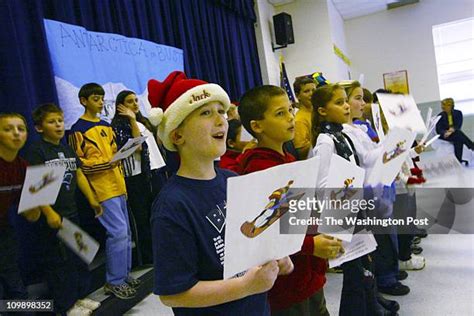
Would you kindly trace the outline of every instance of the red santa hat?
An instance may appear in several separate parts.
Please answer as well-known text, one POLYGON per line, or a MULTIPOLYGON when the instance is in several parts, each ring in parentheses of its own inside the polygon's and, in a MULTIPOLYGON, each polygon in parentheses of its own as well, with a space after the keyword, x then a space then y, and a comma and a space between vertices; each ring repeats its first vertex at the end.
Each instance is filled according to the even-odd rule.
POLYGON ((177 149, 169 137, 171 132, 177 128, 190 113, 202 106, 210 102, 216 101, 221 103, 224 107, 225 112, 229 109, 231 103, 228 95, 219 85, 210 83, 197 79, 188 79, 184 73, 180 71, 176 71, 169 74, 167 78, 162 82, 152 79, 148 83, 148 99, 152 107, 149 118, 152 124, 158 127, 158 135, 166 148, 171 151, 177 151, 177 149))

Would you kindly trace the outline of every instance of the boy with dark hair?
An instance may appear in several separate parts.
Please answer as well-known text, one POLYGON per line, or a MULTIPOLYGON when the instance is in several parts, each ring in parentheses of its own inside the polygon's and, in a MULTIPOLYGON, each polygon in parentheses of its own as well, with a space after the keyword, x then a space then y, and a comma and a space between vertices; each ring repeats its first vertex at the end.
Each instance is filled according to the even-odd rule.
POLYGON ((312 111, 311 96, 316 89, 316 85, 312 79, 308 77, 298 77, 295 81, 293 85, 296 97, 298 98, 299 104, 299 109, 296 113, 295 118, 295 133, 293 143, 298 153, 299 159, 306 159, 311 148, 312 138, 312 111))
MULTIPOLYGON (((284 143, 292 139, 294 135, 294 118, 288 97, 284 90, 278 87, 265 85, 250 90, 243 95, 239 108, 239 114, 248 132, 257 137, 258 143, 257 147, 246 151, 239 157, 240 167, 243 174, 254 172, 282 164, 292 162, 296 160, 293 156, 285 151, 283 147, 284 143)), ((327 262, 321 258, 335 257, 340 250, 341 243, 321 235, 306 235, 301 251, 291 257, 295 264, 295 269, 292 274, 278 278, 274 286, 269 293, 269 300, 273 315, 296 315, 300 316, 329 315, 326 307, 323 289, 327 262)))
POLYGON ((220 157, 219 166, 220 168, 227 169, 238 173, 239 171, 237 159, 242 152, 243 148, 247 145, 248 142, 241 142, 240 140, 242 128, 242 123, 237 119, 228 120, 228 131, 227 135, 226 144, 227 149, 224 155, 220 157))
POLYGON ((36 131, 41 135, 41 140, 33 144, 28 150, 27 159, 31 165, 38 165, 42 164, 56 166, 65 166, 66 170, 58 196, 54 205, 42 206, 41 210, 45 218, 41 218, 38 224, 38 238, 40 242, 36 244, 43 255, 40 260, 45 272, 46 280, 50 289, 56 312, 61 313, 86 314, 99 307, 99 303, 88 299, 78 300, 87 294, 88 289, 80 286, 79 270, 84 271, 86 270, 79 258, 62 243, 56 236, 61 225, 63 217, 79 226, 79 216, 75 200, 76 185, 82 191, 95 211, 97 216, 101 215, 102 209, 96 199, 86 178, 80 169, 81 162, 71 147, 60 142, 65 133, 63 112, 56 104, 48 103, 39 106, 33 111, 32 115, 36 131))
POLYGON ((107 282, 104 287, 105 294, 112 294, 121 299, 132 299, 136 294, 136 288, 141 282, 130 277, 131 265, 131 235, 126 196, 126 190, 124 178, 119 162, 110 162, 117 150, 117 146, 113 129, 107 122, 99 119, 98 114, 102 111, 104 104, 104 89, 96 83, 89 83, 80 88, 79 95, 80 102, 85 108, 85 112, 72 127, 69 142, 82 162, 81 168, 103 209, 103 214, 98 219, 105 229, 107 234, 106 245, 106 278, 107 282))
MULTIPOLYGON (((7 299, 26 299, 27 295, 26 290, 23 284, 17 262, 17 246, 14 231, 9 222, 9 215, 16 214, 19 200, 26 173, 27 162, 17 155, 25 143, 27 138, 27 126, 25 118, 21 115, 16 113, 0 113, 0 255, 0 300, 7 299)), ((21 214, 29 221, 36 221, 40 216, 40 210, 36 208, 21 214)))
POLYGON ((149 100, 153 107, 161 106, 161 109, 153 108, 150 115, 162 118, 158 130, 158 134, 164 145, 169 151, 177 151, 181 159, 177 174, 170 178, 153 204, 152 215, 152 230, 155 270, 154 291, 165 305, 172 307, 175 315, 235 315, 266 316, 270 315, 265 292, 271 288, 278 273, 290 273, 293 265, 288 257, 278 261, 273 260, 262 266, 249 269, 243 276, 223 280, 224 248, 226 205, 226 185, 228 177, 235 176, 232 172, 214 167, 214 160, 224 153, 227 129, 225 114, 230 105, 230 100, 226 92, 218 85, 195 79, 187 79, 184 73, 177 71, 172 73, 162 82, 150 80, 148 84, 149 100))

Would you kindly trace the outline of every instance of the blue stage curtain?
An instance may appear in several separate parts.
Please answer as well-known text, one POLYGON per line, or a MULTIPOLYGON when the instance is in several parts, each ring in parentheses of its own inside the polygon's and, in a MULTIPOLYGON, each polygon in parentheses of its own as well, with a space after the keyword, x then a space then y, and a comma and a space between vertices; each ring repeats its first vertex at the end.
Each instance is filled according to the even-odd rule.
POLYGON ((42 20, 46 18, 83 26, 91 31, 116 33, 181 48, 184 52, 185 73, 189 76, 221 84, 233 100, 237 100, 246 90, 262 83, 254 29, 255 16, 253 0, 83 0, 0 0, 0 83, 1 111, 15 111, 24 114, 31 126, 30 112, 38 104, 46 102, 57 102, 56 90, 42 20))
MULTIPOLYGON (((262 83, 254 29, 255 16, 253 0, 77 0, 0 0, 0 112, 18 112, 26 117, 30 130, 29 143, 39 137, 32 129, 31 110, 40 104, 47 102, 57 102, 57 96, 49 53, 45 36, 43 20, 45 18, 82 26, 91 31, 117 33, 125 36, 139 38, 184 49, 184 68, 188 76, 221 84, 234 101, 246 90, 262 83)), ((34 228, 20 216, 14 216, 13 222, 22 245, 20 265, 27 284, 32 282, 36 271, 35 258, 36 254, 28 245, 33 245, 34 228)))

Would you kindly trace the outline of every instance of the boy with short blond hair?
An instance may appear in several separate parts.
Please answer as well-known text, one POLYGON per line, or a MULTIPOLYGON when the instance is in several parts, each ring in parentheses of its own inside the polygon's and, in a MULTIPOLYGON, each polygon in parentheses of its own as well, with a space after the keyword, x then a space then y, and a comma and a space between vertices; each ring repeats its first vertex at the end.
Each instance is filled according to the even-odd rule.
MULTIPOLYGON (((284 150, 284 143, 292 140, 295 134, 295 121, 290 102, 284 90, 276 86, 264 85, 249 90, 241 98, 239 109, 239 113, 244 126, 258 141, 257 147, 246 151, 239 158, 240 168, 244 174, 262 170, 275 166, 296 161, 295 157, 284 150)), ((323 289, 326 280, 325 275, 327 263, 325 259, 329 258, 329 249, 339 249, 342 244, 323 235, 306 235, 301 251, 291 257, 295 265, 295 271, 290 275, 278 278, 274 286, 269 293, 269 298, 272 315, 296 315, 300 316, 329 315, 326 307, 323 289)))
POLYGON ((66 218, 79 226, 79 216, 75 200, 76 186, 82 191, 95 211, 97 216, 101 215, 102 209, 95 197, 88 182, 80 168, 81 163, 71 147, 61 142, 65 132, 63 111, 56 105, 51 103, 47 103, 39 106, 33 111, 32 116, 36 131, 41 135, 41 139, 30 146, 26 158, 31 165, 45 164, 51 166, 65 166, 66 169, 58 196, 54 205, 42 206, 41 210, 45 217, 38 222, 38 243, 35 244, 43 255, 40 259, 53 300, 55 311, 59 313, 85 313, 97 308, 101 304, 90 300, 78 300, 82 296, 86 295, 88 290, 79 274, 87 269, 79 258, 62 243, 56 236, 62 224, 62 218, 66 218))
MULTIPOLYGON (((21 115, 17 113, 0 113, 0 255, 0 300, 5 299, 27 299, 27 293, 21 278, 17 262, 17 246, 14 231, 8 220, 9 214, 16 213, 24 180, 26 174, 27 162, 17 155, 25 143, 27 138, 27 126, 25 118, 21 115)), ((40 215, 40 211, 38 208, 22 213, 29 221, 36 221, 40 215)))
POLYGON ((162 119, 157 132, 167 150, 178 152, 181 160, 177 174, 170 178, 153 204, 152 213, 152 230, 154 262, 155 266, 154 291, 165 305, 172 307, 175 315, 241 315, 268 316, 269 311, 265 292, 271 288, 278 273, 288 273, 292 271, 292 264, 288 257, 278 261, 272 261, 260 267, 251 268, 242 276, 223 281, 224 246, 226 206, 226 182, 229 177, 234 176, 232 172, 214 167, 214 160, 226 151, 227 120, 224 116, 231 103, 227 94, 220 86, 195 79, 187 79, 183 72, 172 72, 163 82, 150 80, 148 84, 149 100, 153 107, 161 106, 161 109, 153 108, 150 116, 162 119))
POLYGON ((131 278, 129 274, 131 269, 131 236, 127 205, 125 181, 119 162, 112 163, 111 160, 117 151, 117 146, 113 129, 109 124, 98 117, 103 108, 105 91, 98 83, 89 83, 82 86, 78 94, 80 102, 85 107, 85 112, 71 128, 71 133, 69 137, 69 142, 82 162, 81 168, 103 209, 103 214, 98 219, 105 229, 107 234, 106 245, 106 284, 104 288, 106 294, 112 294, 121 299, 130 299, 136 296, 136 288, 140 284, 139 280, 131 278))

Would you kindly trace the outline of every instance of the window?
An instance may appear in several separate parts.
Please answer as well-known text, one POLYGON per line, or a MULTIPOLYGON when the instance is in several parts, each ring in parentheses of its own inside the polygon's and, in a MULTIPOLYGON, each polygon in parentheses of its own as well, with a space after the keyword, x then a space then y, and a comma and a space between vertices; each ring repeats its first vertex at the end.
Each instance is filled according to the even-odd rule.
POLYGON ((474 18, 469 18, 448 23, 433 26, 433 35, 440 93, 441 99, 452 97, 455 101, 455 107, 460 110, 465 114, 474 115, 474 18))

